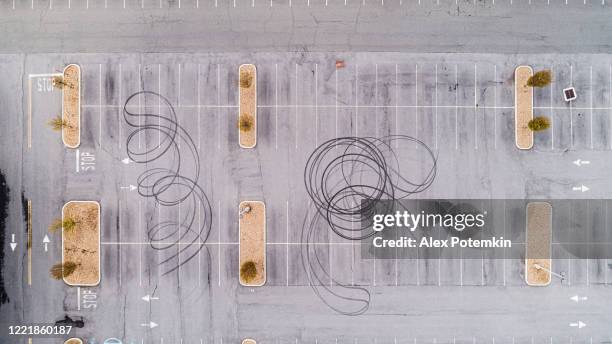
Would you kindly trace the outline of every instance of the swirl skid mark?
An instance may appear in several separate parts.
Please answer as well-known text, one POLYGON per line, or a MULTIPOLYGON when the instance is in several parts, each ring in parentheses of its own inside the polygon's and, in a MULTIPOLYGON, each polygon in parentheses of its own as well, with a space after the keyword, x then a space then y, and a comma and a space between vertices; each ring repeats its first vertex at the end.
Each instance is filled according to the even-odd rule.
POLYGON ((315 149, 308 159, 304 171, 304 183, 311 202, 303 223, 301 237, 301 253, 302 263, 315 294, 328 306, 336 312, 347 315, 358 315, 366 312, 370 304, 370 292, 365 288, 334 280, 327 270, 329 265, 322 263, 329 260, 328 251, 317 243, 329 242, 330 229, 336 235, 344 240, 355 241, 366 239, 374 235, 369 222, 375 212, 381 212, 379 200, 400 200, 428 189, 436 178, 437 158, 433 151, 421 141, 410 136, 394 135, 380 138, 368 137, 344 137, 330 140, 325 142, 315 149), (401 172, 401 166, 412 166, 410 175, 406 175, 401 172))
POLYGON ((192 138, 184 128, 179 125, 174 107, 167 98, 157 93, 148 91, 139 91, 128 97, 123 108, 125 122, 133 129, 126 138, 126 149, 128 157, 133 161, 140 164, 146 164, 147 168, 137 179, 138 194, 143 197, 153 199, 156 207, 167 208, 178 208, 179 217, 175 220, 165 220, 150 224, 147 229, 148 240, 152 248, 161 252, 159 263, 162 267, 163 275, 171 273, 197 256, 210 234, 212 223, 212 209, 208 198, 203 189, 198 185, 200 170, 199 154, 192 138), (139 104, 160 104, 156 112, 144 111, 139 104), (154 136, 157 142, 151 143, 140 139, 154 136))

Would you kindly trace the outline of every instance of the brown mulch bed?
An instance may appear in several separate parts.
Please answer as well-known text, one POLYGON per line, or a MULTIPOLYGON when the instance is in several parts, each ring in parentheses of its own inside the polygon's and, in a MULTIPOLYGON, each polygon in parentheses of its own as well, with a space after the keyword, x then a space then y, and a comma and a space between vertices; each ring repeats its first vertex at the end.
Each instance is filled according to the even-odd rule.
POLYGON ((533 264, 537 264, 546 269, 551 270, 551 260, 552 220, 551 222, 552 212, 551 204, 544 202, 533 202, 528 204, 527 209, 527 226, 526 249, 526 280, 529 285, 540 286, 549 284, 551 280, 550 272, 535 268, 533 264))
POLYGON ((239 72, 239 116, 252 116, 253 124, 251 129, 247 131, 239 130, 239 142, 241 147, 246 148, 252 148, 256 145, 257 139, 257 78, 256 67, 251 64, 240 65, 239 72), (245 84, 245 79, 251 80, 245 84))
POLYGON ((77 147, 80 143, 80 68, 76 65, 70 65, 65 68, 63 77, 65 84, 63 88, 63 107, 62 118, 67 124, 62 131, 62 137, 65 145, 71 148, 77 147))
POLYGON ((78 265, 76 270, 71 274, 63 279, 65 282, 72 285, 97 285, 100 280, 100 247, 99 206, 96 202, 74 201, 66 204, 63 210, 63 219, 70 218, 76 222, 75 228, 68 230, 63 230, 63 262, 73 262, 78 265))
POLYGON ((517 147, 521 149, 530 149, 533 145, 533 132, 529 129, 528 124, 531 119, 533 119, 533 88, 527 85, 527 81, 533 74, 532 69, 528 66, 518 66, 515 71, 515 135, 517 147))
POLYGON ((249 286, 259 286, 264 284, 266 280, 266 217, 265 206, 262 202, 246 201, 240 203, 239 210, 248 205, 251 207, 251 211, 245 214, 239 219, 240 237, 239 241, 240 249, 239 265, 242 266, 243 262, 252 261, 255 263, 258 272, 256 277, 252 280, 247 282, 241 279, 241 284, 249 286))

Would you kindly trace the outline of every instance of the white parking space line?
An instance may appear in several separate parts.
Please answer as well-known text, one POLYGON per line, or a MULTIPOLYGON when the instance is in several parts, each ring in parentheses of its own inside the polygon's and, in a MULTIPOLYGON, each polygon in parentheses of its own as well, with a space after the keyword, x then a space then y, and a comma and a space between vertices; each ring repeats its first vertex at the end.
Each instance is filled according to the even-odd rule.
POLYGON ((494 84, 493 90, 494 94, 493 100, 494 122, 494 129, 493 133, 494 137, 494 149, 497 149, 497 94, 498 90, 497 69, 497 65, 494 65, 494 80, 493 78, 494 84))
POLYGON ((103 65, 99 64, 99 114, 99 145, 102 150, 103 145, 102 142, 102 118, 103 114, 102 105, 102 66, 103 65))

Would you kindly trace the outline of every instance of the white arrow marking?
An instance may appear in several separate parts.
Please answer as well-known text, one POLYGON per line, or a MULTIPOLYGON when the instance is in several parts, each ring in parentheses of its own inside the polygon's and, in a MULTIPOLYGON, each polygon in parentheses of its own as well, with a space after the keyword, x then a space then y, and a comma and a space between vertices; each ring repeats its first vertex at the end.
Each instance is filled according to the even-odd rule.
POLYGON ((575 191, 585 192, 590 190, 587 186, 583 185, 579 186, 572 187, 572 190, 575 191))
POLYGON ((15 250, 17 246, 17 243, 15 241, 15 235, 13 232, 11 235, 11 241, 10 246, 12 251, 16 251, 15 250))
POLYGON ((578 166, 586 165, 590 164, 590 161, 586 160, 576 159, 578 160, 573 161, 574 164, 578 166))
POLYGON ((133 191, 137 189, 137 187, 133 185, 130 184, 129 186, 122 186, 119 188, 124 189, 131 191, 133 191))
POLYGON ((578 159, 572 162, 574 163, 574 164, 578 166, 586 165, 590 164, 590 161, 578 159))
POLYGON ((131 161, 131 159, 127 158, 121 160, 123 164, 127 164, 126 165, 130 163, 131 161))
POLYGON ((575 323, 570 323, 569 326, 572 327, 578 327, 576 328, 580 329, 586 326, 585 322, 579 321, 575 323))
POLYGON ((48 245, 50 241, 50 240, 46 234, 43 240, 45 253, 46 252, 48 252, 48 245))
POLYGON ((146 295, 140 299, 144 300, 142 301, 150 302, 152 300, 159 300, 159 298, 157 297, 153 297, 149 295, 146 295))
POLYGON ((575 302, 584 301, 588 300, 588 298, 587 296, 583 296, 575 295, 570 298, 570 299, 575 302))
POLYGON ((144 323, 146 324, 141 324, 142 327, 149 327, 151 329, 159 326, 158 324, 152 321, 151 320, 148 324, 144 323))

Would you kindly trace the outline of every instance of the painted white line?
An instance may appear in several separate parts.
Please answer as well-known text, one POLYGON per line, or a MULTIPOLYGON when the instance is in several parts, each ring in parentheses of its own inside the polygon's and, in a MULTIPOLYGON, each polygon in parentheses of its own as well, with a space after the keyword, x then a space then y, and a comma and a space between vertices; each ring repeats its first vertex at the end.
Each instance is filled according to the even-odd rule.
MULTIPOLYGON (((570 148, 573 148, 574 144, 573 131, 573 101, 569 100, 570 118, 570 148)), ((570 87, 573 87, 573 65, 570 64, 570 87)), ((567 4, 567 0, 566 0, 566 4, 567 4)))
POLYGON ((201 147, 201 106, 200 108, 201 102, 201 96, 200 98, 201 91, 200 80, 201 66, 202 65, 198 64, 197 88, 197 103, 198 107, 197 112, 197 124, 198 130, 197 128, 198 142, 198 149, 202 148, 201 147))
MULTIPOLYGON (((118 260, 119 280, 119 286, 123 285, 122 284, 122 254, 121 256, 122 251, 120 245, 118 248, 118 260)), ((119 241, 122 241, 121 234, 122 230, 121 229, 121 201, 119 198, 118 203, 118 216, 118 220, 117 218, 118 224, 118 237, 119 241)))
MULTIPOLYGON (((399 75, 398 68, 398 64, 395 64, 395 135, 398 135, 399 133, 398 113, 399 91, 400 86, 399 85, 399 81, 398 79, 399 75)), ((400 140, 396 140, 396 149, 398 146, 398 141, 400 140)))
POLYGON ((76 173, 79 173, 80 169, 80 162, 79 164, 80 156, 80 151, 77 147, 75 154, 75 169, 76 173))
MULTIPOLYGON (((142 246, 140 246, 139 255, 139 286, 142 287, 142 246)), ((144 235, 144 229, 142 226, 141 204, 141 201, 139 198, 138 203, 138 227, 142 229, 144 235)))
MULTIPOLYGON (((553 103, 553 96, 554 82, 555 78, 552 78, 551 84, 550 87, 550 107, 549 112, 550 110, 551 126, 551 150, 554 150, 554 124, 553 103)), ((551 65, 551 75, 554 75, 553 69, 553 65, 551 65)))
POLYGON ((336 67, 335 72, 335 119, 335 123, 334 127, 335 131, 335 137, 337 140, 338 136, 338 70, 336 67))
POLYGON ((99 145, 101 149, 103 147, 102 140, 102 112, 103 112, 101 104, 102 104, 102 66, 103 65, 99 64, 99 105, 100 103, 99 110, 99 145))
MULTIPOLYGON (((416 104, 415 111, 415 138, 418 139, 418 64, 415 64, 415 106, 416 104)), ((415 143, 415 148, 418 147, 418 142, 416 145, 415 143)))
MULTIPOLYGON (((286 204, 286 242, 289 242, 289 202, 287 199, 286 204)), ((289 245, 286 245, 286 286, 289 286, 289 245)))
POLYGON ((358 101, 359 95, 358 91, 359 77, 358 64, 356 64, 355 67, 355 137, 358 137, 358 101))
MULTIPOLYGON (((122 100, 122 65, 120 62, 119 67, 119 93, 118 100, 119 104, 117 105, 121 106, 122 100)), ((121 114, 119 116, 118 134, 119 148, 121 151, 122 143, 122 128, 123 120, 121 114)))
POLYGON ((455 64, 455 86, 454 84, 455 90, 455 149, 458 149, 458 66, 459 65, 455 64))
POLYGON ((275 150, 278 150, 278 64, 275 64, 275 150))
MULTIPOLYGON (((590 69, 590 108, 591 106, 590 115, 590 148, 592 149, 594 148, 593 135, 593 91, 594 93, 593 86, 593 68, 591 64, 590 69)), ((588 271, 587 269, 587 273, 588 275, 588 271)))
POLYGON ((318 63, 315 63, 315 147, 319 146, 318 145, 318 133, 319 129, 318 122, 318 63))
POLYGON ((295 67, 295 72, 294 79, 295 85, 294 83, 295 95, 294 101, 295 103, 295 112, 294 110, 295 118, 295 150, 297 150, 298 146, 298 105, 297 107, 298 99, 298 66, 296 62, 295 67))
POLYGON ((496 110, 497 102, 497 95, 498 89, 497 91, 498 86, 497 75, 497 67, 498 66, 494 65, 494 89, 493 87, 494 97, 493 101, 494 103, 494 149, 497 149, 497 108, 496 110))
MULTIPOLYGON (((218 286, 221 286, 221 245, 218 245, 218 286)), ((221 202, 219 199, 218 204, 218 241, 221 242, 221 202)))
MULTIPOLYGON (((218 124, 217 145, 218 150, 222 149, 221 148, 221 127, 222 115, 220 109, 217 110, 218 124)), ((221 65, 217 64, 216 73, 217 71, 217 105, 218 103, 219 105, 221 96, 220 91, 221 86, 220 83, 220 66, 221 65)))
MULTIPOLYGON (((161 117, 162 116, 158 117, 158 147, 162 146, 161 145, 161 131, 162 133, 161 125, 161 117)), ((158 94, 161 94, 161 64, 158 64, 158 94)), ((161 114, 161 97, 157 97, 158 99, 158 113, 161 114)))
POLYGON ((81 288, 79 287, 77 287, 77 310, 81 311, 81 288))
POLYGON ((438 64, 435 64, 435 91, 434 95, 435 103, 434 101, 435 108, 434 112, 435 111, 434 115, 435 119, 435 131, 434 142, 435 142, 434 146, 436 150, 438 147, 438 64))
POLYGON ((478 106, 477 85, 477 64, 474 64, 474 136, 475 144, 474 149, 478 149, 478 106))
MULTIPOLYGON (((199 249, 197 258, 198 260, 198 286, 201 286, 201 249, 199 249)), ((202 201, 198 200, 198 228, 201 228, 201 202, 202 201)), ((202 236, 198 235, 198 245, 202 245, 201 237, 202 236)))
POLYGON ((375 136, 377 137, 379 136, 378 129, 378 106, 377 108, 378 102, 378 65, 376 62, 375 67, 375 92, 374 96, 375 110, 375 136))

